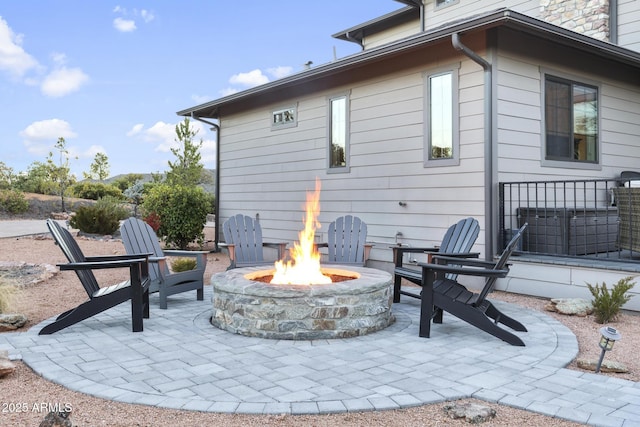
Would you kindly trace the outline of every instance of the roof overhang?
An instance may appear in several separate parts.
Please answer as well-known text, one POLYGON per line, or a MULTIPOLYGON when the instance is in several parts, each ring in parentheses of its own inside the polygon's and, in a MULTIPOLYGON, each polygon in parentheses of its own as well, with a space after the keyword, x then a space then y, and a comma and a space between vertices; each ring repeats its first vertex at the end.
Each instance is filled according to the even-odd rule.
POLYGON ((342 31, 332 35, 334 38, 350 42, 354 42, 362 46, 364 38, 368 35, 377 33, 411 21, 420 19, 420 11, 415 7, 409 6, 386 14, 382 16, 342 31))
POLYGON ((640 53, 569 30, 508 9, 500 9, 495 11, 460 20, 407 38, 351 55, 341 59, 306 70, 262 85, 177 112, 181 116, 218 119, 221 108, 235 104, 250 101, 254 98, 271 95, 278 91, 313 82, 335 75, 356 67, 366 65, 385 58, 419 49, 430 44, 438 43, 456 33, 461 35, 501 27, 509 28, 579 50, 613 61, 640 68, 640 53))

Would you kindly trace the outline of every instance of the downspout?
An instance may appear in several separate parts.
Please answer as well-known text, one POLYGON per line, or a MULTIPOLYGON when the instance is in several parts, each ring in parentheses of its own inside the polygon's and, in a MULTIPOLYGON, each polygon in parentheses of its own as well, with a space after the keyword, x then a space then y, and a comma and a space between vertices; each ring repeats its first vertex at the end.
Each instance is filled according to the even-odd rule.
POLYGON ((618 44, 618 0, 610 0, 609 9, 609 42, 613 44, 618 44))
POLYGON ((214 198, 215 196, 214 205, 215 214, 214 231, 214 252, 219 252, 219 223, 220 189, 220 127, 218 124, 210 122, 196 116, 192 112, 190 116, 194 119, 211 126, 211 130, 216 132, 216 165, 214 198))
POLYGON ((452 44, 455 49, 461 52, 478 64, 484 69, 484 135, 485 141, 484 164, 485 170, 484 181, 485 203, 485 259, 491 260, 495 252, 495 229, 494 206, 495 202, 494 197, 493 181, 494 163, 493 157, 494 153, 493 146, 494 146, 492 126, 493 118, 492 67, 490 63, 463 44, 458 33, 452 33, 452 44))
POLYGON ((346 32, 345 34, 345 38, 348 40, 357 44, 360 45, 361 49, 364 50, 364 44, 362 40, 363 39, 359 39, 352 36, 350 32, 346 32))

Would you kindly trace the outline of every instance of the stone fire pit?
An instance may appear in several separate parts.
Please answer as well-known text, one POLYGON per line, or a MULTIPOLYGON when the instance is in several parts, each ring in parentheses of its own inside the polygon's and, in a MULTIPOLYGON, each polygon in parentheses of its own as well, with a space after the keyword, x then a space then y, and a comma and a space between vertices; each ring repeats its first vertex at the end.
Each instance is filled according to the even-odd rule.
POLYGON ((394 317, 391 312, 393 288, 391 275, 384 271, 364 267, 336 266, 322 268, 323 273, 354 277, 349 280, 323 285, 273 285, 251 279, 273 274, 273 270, 263 266, 233 269, 213 276, 211 280, 214 291, 211 323, 218 328, 242 335, 274 339, 305 340, 355 337, 383 329, 393 323, 394 317))

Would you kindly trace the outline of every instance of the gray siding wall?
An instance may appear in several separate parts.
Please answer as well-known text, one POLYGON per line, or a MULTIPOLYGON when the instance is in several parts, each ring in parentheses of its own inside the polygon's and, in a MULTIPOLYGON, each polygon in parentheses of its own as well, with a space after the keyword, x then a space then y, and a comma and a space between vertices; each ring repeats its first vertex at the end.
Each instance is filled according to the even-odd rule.
MULTIPOLYGON (((623 170, 636 170, 640 161, 640 88, 632 74, 618 68, 617 76, 610 73, 611 67, 597 67, 589 60, 572 58, 569 52, 557 51, 554 61, 534 56, 521 54, 519 48, 524 43, 533 43, 515 36, 501 38, 505 41, 495 62, 497 69, 497 130, 499 181, 515 181, 560 179, 609 178, 617 176, 623 170), (600 143, 599 148, 600 159, 599 169, 590 169, 549 167, 542 164, 543 124, 542 92, 544 72, 581 82, 595 84, 599 87, 600 105, 600 143)), ((553 48, 549 45, 541 45, 529 51, 545 52, 553 48)))
POLYGON ((636 0, 618 0, 618 45, 637 51, 640 51, 640 1, 636 0))
MULTIPOLYGON (((259 216, 266 239, 294 241, 302 226, 305 192, 313 190, 316 177, 322 182, 320 221, 324 228, 318 231, 318 241, 325 240, 327 225, 338 216, 349 214, 360 216, 368 225, 368 240, 375 244, 371 257, 372 261, 392 262, 390 246, 396 243, 396 233, 401 232, 402 238, 397 241, 414 246, 439 244, 446 229, 461 218, 473 216, 483 222, 483 191, 482 70, 475 64, 458 56, 447 46, 443 54, 433 56, 440 58, 441 63, 409 68, 297 99, 284 99, 279 103, 240 114, 221 117, 220 217, 221 221, 236 213, 259 216), (438 65, 460 63, 461 158, 460 166, 425 168, 423 160, 424 132, 424 73, 438 65), (350 92, 350 173, 327 173, 327 96, 350 92), (270 111, 296 103, 298 107, 298 127, 271 131, 270 111)), ((478 240, 477 251, 482 250, 484 240, 482 234, 478 240)))

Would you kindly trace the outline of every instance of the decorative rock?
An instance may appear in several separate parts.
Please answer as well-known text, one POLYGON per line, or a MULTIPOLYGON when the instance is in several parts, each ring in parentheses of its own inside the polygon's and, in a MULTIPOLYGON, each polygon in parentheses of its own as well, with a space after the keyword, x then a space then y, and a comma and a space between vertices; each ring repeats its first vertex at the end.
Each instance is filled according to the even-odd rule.
MULTIPOLYGON (((628 373, 628 367, 622 363, 604 359, 601 365, 600 372, 607 373, 628 373)), ((576 362, 578 367, 586 370, 595 371, 597 365, 597 361, 595 360, 578 359, 576 362)))
POLYGON ((71 411, 51 411, 46 415, 44 419, 39 425, 39 427, 72 427, 72 423, 70 419, 71 411))
POLYGON ((544 308, 548 311, 557 312, 561 314, 572 315, 583 317, 593 313, 593 306, 591 302, 580 298, 560 298, 558 299, 551 299, 549 304, 544 308))
POLYGON ((16 367, 8 358, 8 353, 7 351, 3 351, 1 352, 0 353, 0 378, 10 374, 15 371, 16 367))
POLYGON ((27 317, 21 314, 0 314, 0 332, 11 331, 18 329, 24 326, 27 321, 27 317))
POLYGON ((469 402, 460 402, 451 404, 445 406, 444 410, 450 418, 455 419, 463 418, 468 422, 474 424, 478 424, 494 419, 496 414, 495 410, 485 406, 469 402))

